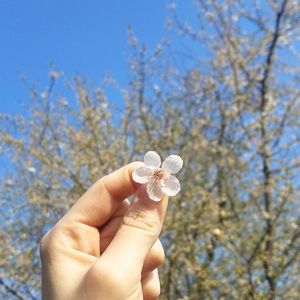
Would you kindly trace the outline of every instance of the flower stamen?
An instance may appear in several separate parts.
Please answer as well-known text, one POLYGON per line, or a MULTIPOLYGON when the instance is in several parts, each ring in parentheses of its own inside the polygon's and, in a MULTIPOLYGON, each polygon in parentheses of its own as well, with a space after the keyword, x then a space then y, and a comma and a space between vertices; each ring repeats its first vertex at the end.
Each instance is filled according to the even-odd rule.
POLYGON ((153 177, 154 181, 157 181, 155 182, 162 180, 165 176, 166 175, 164 171, 162 169, 158 169, 154 171, 153 177))

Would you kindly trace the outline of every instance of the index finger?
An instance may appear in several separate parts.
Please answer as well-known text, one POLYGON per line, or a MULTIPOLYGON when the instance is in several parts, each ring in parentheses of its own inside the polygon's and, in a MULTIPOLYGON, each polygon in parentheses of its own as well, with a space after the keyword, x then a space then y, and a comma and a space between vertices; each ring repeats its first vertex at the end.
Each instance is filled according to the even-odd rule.
POLYGON ((142 162, 135 162, 127 165, 110 174, 105 176, 96 182, 74 205, 63 218, 62 221, 77 222, 91 226, 98 227, 106 223, 116 210, 125 198, 135 193, 139 186, 139 185, 132 180, 132 172, 137 168, 141 166, 142 162))

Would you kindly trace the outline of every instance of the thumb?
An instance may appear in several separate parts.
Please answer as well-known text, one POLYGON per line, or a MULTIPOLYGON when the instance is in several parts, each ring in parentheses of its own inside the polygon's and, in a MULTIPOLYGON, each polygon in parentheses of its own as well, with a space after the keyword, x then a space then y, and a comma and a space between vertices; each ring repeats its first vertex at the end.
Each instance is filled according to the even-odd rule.
POLYGON ((136 196, 124 217, 121 225, 114 238, 99 260, 101 265, 101 259, 105 266, 109 265, 113 268, 116 267, 116 269, 124 274, 134 274, 140 277, 145 258, 161 232, 167 208, 168 201, 168 197, 165 195, 161 201, 157 202, 150 200, 143 185, 138 191, 136 196))

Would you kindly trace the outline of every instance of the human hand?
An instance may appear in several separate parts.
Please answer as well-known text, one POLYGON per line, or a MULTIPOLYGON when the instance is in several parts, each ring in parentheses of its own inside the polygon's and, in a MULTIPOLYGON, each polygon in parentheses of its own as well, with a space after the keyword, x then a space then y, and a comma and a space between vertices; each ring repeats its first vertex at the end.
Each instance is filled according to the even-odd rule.
POLYGON ((48 300, 88 299, 119 300, 156 299, 160 292, 160 286, 157 269, 162 264, 164 257, 164 252, 158 237, 161 231, 167 207, 168 200, 165 196, 161 202, 150 201, 145 190, 132 180, 132 172, 142 165, 137 162, 128 165, 104 177, 95 183, 75 204, 57 224, 43 237, 40 246, 40 250, 42 265, 42 289, 43 299, 48 300), (137 194, 132 204, 125 198, 133 194, 137 194))

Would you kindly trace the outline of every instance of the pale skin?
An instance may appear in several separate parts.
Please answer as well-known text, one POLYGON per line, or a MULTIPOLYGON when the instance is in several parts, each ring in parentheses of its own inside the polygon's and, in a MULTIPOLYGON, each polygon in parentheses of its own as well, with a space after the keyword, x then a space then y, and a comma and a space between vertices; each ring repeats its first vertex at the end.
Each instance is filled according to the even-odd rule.
POLYGON ((143 187, 132 180, 132 172, 142 164, 136 161, 104 177, 95 183, 75 204, 66 214, 42 239, 40 246, 40 251, 42 263, 42 292, 44 300, 76 299, 143 300, 157 299, 160 293, 160 285, 157 268, 164 262, 164 250, 158 238, 161 231, 167 207, 168 198, 164 197, 161 201, 155 202, 149 199, 143 187), (126 198, 135 193, 134 201, 131 205, 126 198))

